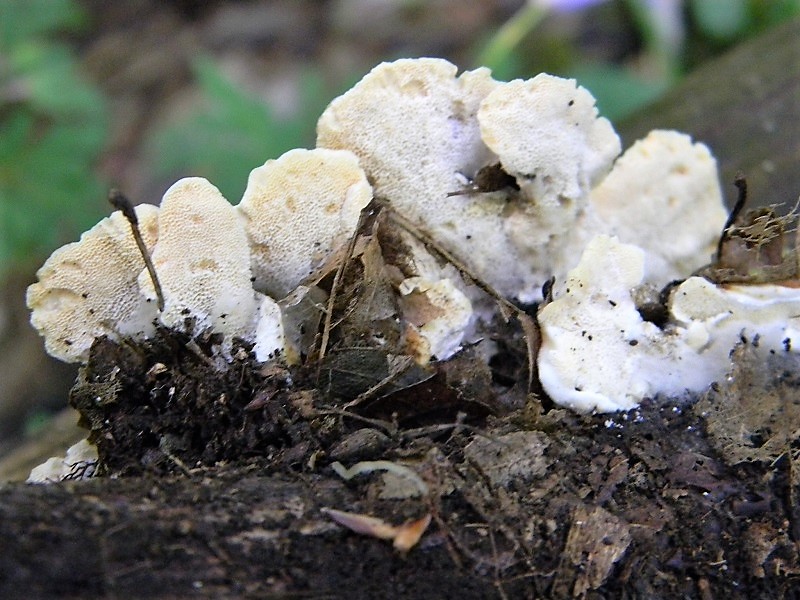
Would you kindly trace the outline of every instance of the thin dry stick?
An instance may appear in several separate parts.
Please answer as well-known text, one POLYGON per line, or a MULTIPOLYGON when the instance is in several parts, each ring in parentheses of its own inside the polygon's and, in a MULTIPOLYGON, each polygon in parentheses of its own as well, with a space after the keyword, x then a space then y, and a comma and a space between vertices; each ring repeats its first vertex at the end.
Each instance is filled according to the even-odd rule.
POLYGON ((164 308, 164 295, 148 250, 141 235, 139 227, 138 220, 135 210, 130 200, 126 197, 117 189, 110 189, 108 199, 114 208, 121 211, 130 224, 135 241, 144 260, 148 272, 153 283, 156 295, 159 312, 163 312, 164 308))
POLYGON ((494 288, 475 274, 452 254, 405 217, 395 211, 389 206, 385 206, 386 213, 393 222, 404 229, 427 247, 433 250, 457 269, 464 278, 473 283, 498 303, 503 317, 507 322, 511 315, 515 316, 522 326, 528 352, 528 390, 531 389, 536 366, 535 360, 540 342, 538 323, 522 310, 499 294, 494 288))
POLYGON ((504 318, 508 319, 509 315, 523 312, 518 307, 503 297, 487 283, 475 274, 452 254, 428 235, 420 230, 415 224, 388 206, 385 208, 389 218, 416 238, 427 247, 431 248, 449 263, 453 265, 462 275, 500 304, 504 318))
POLYGON ((321 365, 326 352, 332 326, 332 318, 334 306, 337 296, 339 287, 347 265, 351 259, 355 248, 356 243, 367 217, 372 215, 369 206, 362 210, 355 230, 348 243, 345 254, 337 268, 331 287, 326 310, 317 362, 321 365))
POLYGON ((395 366, 387 376, 354 399, 345 405, 345 408, 351 408, 360 404, 371 398, 380 391, 395 380, 413 364, 413 358, 410 356, 402 356, 398 365, 395 366))
POLYGON ((716 258, 717 262, 721 259, 723 246, 730 233, 730 231, 744 207, 747 201, 747 184, 745 176, 740 173, 735 177, 734 184, 738 190, 738 196, 735 205, 730 213, 724 226, 718 242, 716 258))
POLYGON ((371 419, 346 410, 334 407, 322 406, 317 410, 315 410, 315 415, 335 415, 350 418, 373 426, 384 430, 389 435, 393 437, 397 434, 397 426, 392 423, 378 419, 371 419))

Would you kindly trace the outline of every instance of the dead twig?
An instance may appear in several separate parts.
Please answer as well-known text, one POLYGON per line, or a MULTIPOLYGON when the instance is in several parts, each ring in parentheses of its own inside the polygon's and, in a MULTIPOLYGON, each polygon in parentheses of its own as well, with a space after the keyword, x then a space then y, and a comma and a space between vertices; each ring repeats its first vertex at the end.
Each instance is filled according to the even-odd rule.
POLYGON ((332 316, 339 289, 347 266, 352 258, 356 244, 366 220, 373 214, 373 207, 371 203, 361 211, 355 230, 350 238, 345 252, 336 270, 332 284, 325 312, 325 316, 319 349, 317 356, 320 367, 325 356, 332 328, 332 316))
POLYGON ((747 202, 747 182, 745 177, 741 172, 735 176, 734 184, 738 190, 738 197, 733 209, 732 209, 724 226, 718 241, 716 257, 718 262, 722 256, 722 250, 725 242, 729 235, 731 230, 747 202))
POLYGON ((119 190, 112 188, 109 192, 108 200, 114 208, 122 212, 123 216, 127 219, 131 227, 134 239, 141 254, 144 260, 146 268, 152 281, 157 298, 157 304, 159 312, 163 312, 165 305, 163 292, 158 278, 149 252, 144 242, 139 228, 138 219, 134 207, 128 198, 122 194, 119 190))
POLYGON ((373 397, 384 388, 395 380, 406 371, 406 369, 410 368, 414 362, 413 356, 401 356, 397 365, 393 365, 391 372, 384 378, 344 406, 346 408, 351 408, 360 404, 373 397))

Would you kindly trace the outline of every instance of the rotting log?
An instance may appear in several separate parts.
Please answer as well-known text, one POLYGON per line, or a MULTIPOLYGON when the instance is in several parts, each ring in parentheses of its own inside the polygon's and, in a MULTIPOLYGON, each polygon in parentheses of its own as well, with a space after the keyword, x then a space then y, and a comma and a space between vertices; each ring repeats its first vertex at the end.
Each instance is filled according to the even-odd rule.
POLYGON ((199 479, 139 478, 77 482, 44 486, 15 486, 0 490, 0 536, 3 540, 0 556, 0 589, 5 598, 76 597, 284 597, 335 598, 349 588, 358 597, 382 597, 387 585, 399 591, 405 584, 430 597, 438 597, 436 580, 450 579, 449 585, 488 591, 490 584, 473 574, 455 572, 443 548, 402 558, 395 554, 390 544, 354 536, 343 540, 340 529, 318 511, 323 503, 345 506, 353 500, 343 484, 332 482, 315 483, 263 477, 251 472, 236 470, 199 479), (425 576, 415 583, 398 581, 397 573, 417 570, 425 576), (352 590, 361 572, 363 588, 352 590))
POLYGON ((747 178, 753 206, 785 203, 790 210, 800 195, 800 19, 795 19, 755 39, 700 67, 661 99, 617 127, 624 140, 623 148, 653 129, 674 129, 688 133, 696 140, 707 144, 719 161, 722 181, 729 198, 734 197, 732 184, 737 173, 743 173, 747 178))
MULTIPOLYGON (((381 498, 389 483, 374 474, 343 482, 327 466, 310 473, 264 475, 264 462, 193 469, 190 475, 87 480, 35 486, 8 483, 0 491, 0 598, 88 597, 157 598, 196 597, 439 598, 705 597, 787 597, 800 579, 795 502, 799 488, 786 457, 730 466, 715 456, 734 439, 725 435, 717 449, 706 439, 702 408, 648 404, 632 415, 580 416, 556 410, 534 422, 541 429, 526 430, 506 424, 483 435, 457 434, 414 459, 416 470, 425 474, 430 496, 419 498, 381 498), (422 540, 407 553, 397 552, 388 541, 347 531, 330 520, 323 507, 376 516, 395 526, 428 513, 434 520, 422 540)), ((780 371, 778 388, 759 380, 759 387, 796 392, 798 381, 784 382, 780 371)))

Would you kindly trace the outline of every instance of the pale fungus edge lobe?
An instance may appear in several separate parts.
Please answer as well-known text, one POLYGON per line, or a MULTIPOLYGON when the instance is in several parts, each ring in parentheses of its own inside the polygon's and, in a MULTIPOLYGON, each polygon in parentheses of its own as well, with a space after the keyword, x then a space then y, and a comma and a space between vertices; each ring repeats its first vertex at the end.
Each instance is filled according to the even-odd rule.
MULTIPOLYGON (((115 211, 81 236, 80 240, 57 249, 37 272, 38 281, 28 288, 26 296, 27 307, 31 310, 31 322, 44 338, 47 351, 50 355, 66 362, 85 362, 94 339, 103 335, 115 338, 122 336, 144 337, 153 331, 152 322, 157 313, 155 303, 148 302, 139 292, 138 275, 144 268, 144 261, 132 235, 128 221, 119 211, 115 211)), ((158 207, 144 204, 135 208, 144 243, 152 249, 158 236, 158 207)))
POLYGON ((277 298, 283 298, 299 285, 336 249, 345 244, 354 231, 361 211, 372 198, 372 189, 355 155, 348 151, 323 149, 295 149, 253 170, 249 176, 247 188, 237 210, 242 219, 249 240, 255 288, 277 298))

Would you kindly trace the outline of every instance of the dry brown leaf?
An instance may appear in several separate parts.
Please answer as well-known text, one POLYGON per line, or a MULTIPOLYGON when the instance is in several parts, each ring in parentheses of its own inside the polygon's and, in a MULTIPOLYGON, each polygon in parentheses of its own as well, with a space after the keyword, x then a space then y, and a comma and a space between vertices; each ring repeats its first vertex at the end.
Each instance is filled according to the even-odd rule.
POLYGON ((418 519, 408 521, 398 526, 394 526, 379 518, 357 513, 352 513, 324 507, 321 511, 337 523, 356 533, 386 540, 393 540, 393 545, 398 551, 407 552, 417 544, 429 525, 432 517, 429 513, 418 519))

